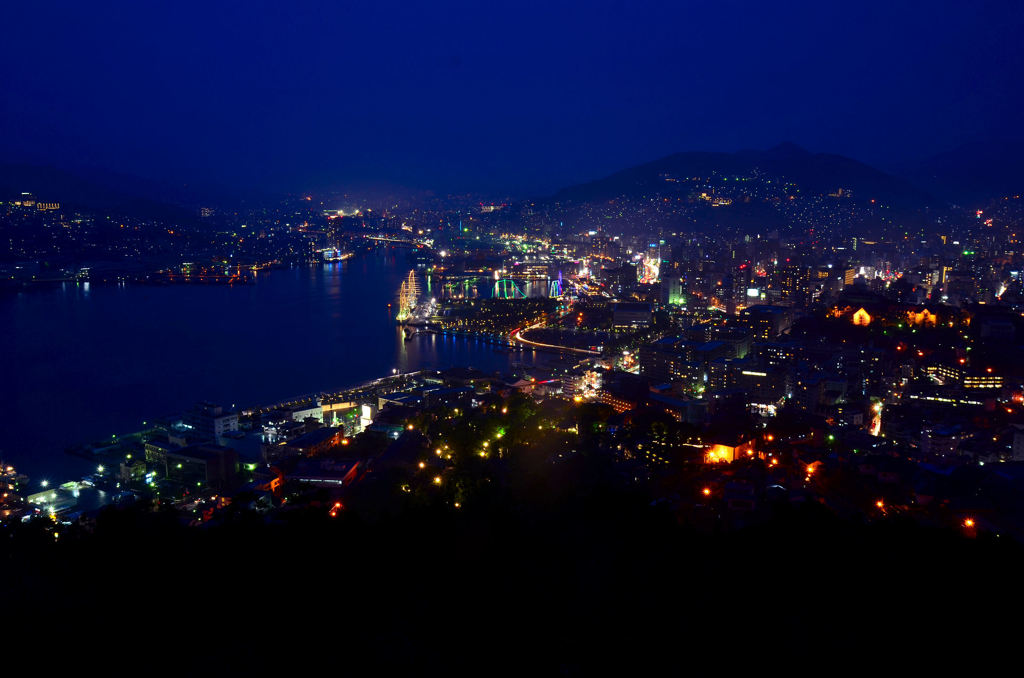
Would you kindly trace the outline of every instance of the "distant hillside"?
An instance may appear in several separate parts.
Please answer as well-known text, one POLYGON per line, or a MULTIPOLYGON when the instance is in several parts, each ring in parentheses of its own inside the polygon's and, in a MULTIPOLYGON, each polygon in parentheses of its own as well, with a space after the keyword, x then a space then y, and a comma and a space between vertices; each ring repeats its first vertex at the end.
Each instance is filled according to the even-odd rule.
POLYGON ((37 199, 85 209, 109 210, 149 217, 182 219, 193 216, 195 211, 190 204, 192 197, 188 193, 137 177, 96 170, 86 173, 45 166, 25 164, 0 164, 0 199, 14 199, 24 192, 29 192, 37 199))
POLYGON ((909 178, 938 196, 950 201, 969 206, 1009 195, 1018 195, 1024 192, 1024 141, 994 141, 966 144, 951 151, 933 156, 906 171, 909 178))
POLYGON ((910 182, 844 156, 809 152, 794 144, 786 143, 764 151, 746 150, 734 153, 716 152, 683 152, 618 172, 600 180, 563 189, 553 197, 560 201, 590 201, 611 199, 618 196, 669 192, 674 189, 665 182, 664 175, 683 177, 707 177, 713 175, 748 176, 757 170, 768 176, 797 184, 803 193, 826 194, 841 188, 852 190, 856 199, 874 199, 896 207, 915 208, 940 203, 936 199, 910 182))

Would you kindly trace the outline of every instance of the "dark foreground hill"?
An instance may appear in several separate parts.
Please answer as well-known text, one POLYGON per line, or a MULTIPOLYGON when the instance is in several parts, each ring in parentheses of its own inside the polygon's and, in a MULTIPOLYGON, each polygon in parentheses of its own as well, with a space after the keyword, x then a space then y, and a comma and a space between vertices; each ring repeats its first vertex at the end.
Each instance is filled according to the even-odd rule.
POLYGON ((273 524, 247 514, 211 529, 185 528, 170 511, 111 510, 100 516, 93 534, 61 543, 25 532, 5 542, 0 574, 5 587, 6 646, 16 647, 15 635, 44 636, 70 661, 179 669, 277 672, 330 667, 337 673, 371 670, 377 675, 529 674, 534 675, 683 674, 708 665, 728 670, 772 666, 788 672, 812 666, 817 674, 864 661, 878 668, 900 656, 920 666, 958 654, 993 656, 1008 649, 1016 626, 998 611, 1017 609, 1020 586, 1014 575, 1024 562, 1017 546, 997 540, 972 540, 903 523, 865 525, 842 521, 816 505, 781 508, 771 523, 715 535, 693 529, 627 491, 595 488, 553 496, 514 494, 464 512, 432 506, 396 514, 361 515, 353 511, 330 520, 321 509, 299 512, 273 524))

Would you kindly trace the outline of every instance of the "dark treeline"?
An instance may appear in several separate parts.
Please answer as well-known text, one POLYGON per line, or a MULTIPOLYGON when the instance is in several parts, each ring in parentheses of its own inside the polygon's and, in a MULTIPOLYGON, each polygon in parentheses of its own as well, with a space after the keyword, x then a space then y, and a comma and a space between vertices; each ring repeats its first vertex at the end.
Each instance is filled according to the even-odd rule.
POLYGON ((560 466, 551 478, 521 473, 459 510, 430 501, 373 502, 374 483, 334 520, 316 504, 269 520, 240 508, 209 528, 186 527, 172 509, 106 508, 88 533, 70 531, 57 538, 29 523, 5 536, 2 556, 7 626, 45 635, 58 645, 133 661, 228 667, 302 666, 314 659, 329 659, 338 672, 356 666, 380 672, 592 674, 617 666, 645 675, 662 666, 676 673, 707 664, 728 668, 743 663, 809 668, 824 660, 881 662, 888 653, 971 653, 982 642, 989 657, 1015 632, 999 612, 1015 608, 1021 551, 1017 544, 992 536, 973 539, 901 522, 862 524, 841 520, 815 504, 777 507, 774 518, 755 527, 719 533, 696 530, 619 482, 598 461, 585 458, 560 466))

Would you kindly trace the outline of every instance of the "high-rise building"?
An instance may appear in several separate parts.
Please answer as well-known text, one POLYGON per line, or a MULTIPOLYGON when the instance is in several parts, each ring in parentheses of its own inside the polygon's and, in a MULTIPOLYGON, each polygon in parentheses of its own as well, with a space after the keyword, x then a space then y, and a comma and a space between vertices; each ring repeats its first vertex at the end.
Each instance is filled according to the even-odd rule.
POLYGON ((221 406, 206 402, 201 402, 184 415, 184 423, 190 427, 200 439, 214 441, 226 432, 238 430, 238 412, 227 411, 221 406))
POLYGON ((788 264, 778 268, 777 279, 781 294, 781 301, 787 305, 794 306, 804 305, 810 297, 810 271, 808 267, 796 264, 788 264))

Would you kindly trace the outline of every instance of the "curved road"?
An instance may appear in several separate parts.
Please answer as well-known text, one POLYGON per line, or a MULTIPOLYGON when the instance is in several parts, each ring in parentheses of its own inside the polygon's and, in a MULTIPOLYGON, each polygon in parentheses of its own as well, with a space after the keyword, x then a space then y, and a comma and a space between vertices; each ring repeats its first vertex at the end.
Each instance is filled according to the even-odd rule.
POLYGON ((546 319, 531 326, 514 331, 509 337, 511 341, 516 341, 530 346, 591 355, 601 355, 600 352, 591 350, 543 343, 530 340, 523 337, 522 332, 538 328, 548 323, 546 319))

